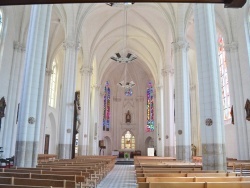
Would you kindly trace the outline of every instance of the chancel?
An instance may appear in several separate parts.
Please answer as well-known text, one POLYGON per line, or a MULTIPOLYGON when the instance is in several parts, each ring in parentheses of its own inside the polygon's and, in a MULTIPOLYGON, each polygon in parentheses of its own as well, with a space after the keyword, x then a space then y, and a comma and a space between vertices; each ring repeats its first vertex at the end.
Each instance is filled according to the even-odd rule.
POLYGON ((47 0, 35 1, 33 5, 31 0, 1 1, 0 14, 0 114, 0 164, 4 169, 0 174, 0 181, 15 187, 23 182, 27 188, 44 187, 122 187, 129 185, 140 188, 157 187, 165 186, 170 187, 173 182, 181 186, 181 180, 184 187, 215 187, 214 182, 226 183, 219 188, 230 187, 227 183, 231 181, 237 187, 249 187, 250 159, 250 0, 214 1, 210 3, 158 2, 103 2, 71 1, 75 3, 59 0, 46 4, 47 0))

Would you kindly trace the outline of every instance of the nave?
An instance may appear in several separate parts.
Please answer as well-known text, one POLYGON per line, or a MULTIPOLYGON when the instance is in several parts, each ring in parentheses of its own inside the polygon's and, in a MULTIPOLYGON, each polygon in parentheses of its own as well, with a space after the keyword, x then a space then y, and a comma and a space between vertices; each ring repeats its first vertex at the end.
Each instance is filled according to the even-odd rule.
POLYGON ((98 188, 135 188, 137 187, 136 180, 135 170, 134 165, 115 165, 115 166, 110 172, 101 182, 97 187, 98 188))

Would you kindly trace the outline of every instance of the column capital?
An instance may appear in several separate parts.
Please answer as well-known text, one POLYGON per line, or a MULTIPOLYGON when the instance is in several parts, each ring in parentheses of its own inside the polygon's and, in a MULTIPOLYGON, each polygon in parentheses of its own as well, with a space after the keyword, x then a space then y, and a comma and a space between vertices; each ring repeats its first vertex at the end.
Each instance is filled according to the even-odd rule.
POLYGON ((231 51, 235 51, 238 50, 238 42, 230 42, 232 43, 224 44, 224 47, 225 51, 229 51, 227 52, 231 51))
POLYGON ((18 51, 19 52, 24 52, 26 49, 25 45, 20 43, 19 41, 14 41, 14 47, 13 45, 14 50, 18 51))
POLYGON ((195 84, 191 84, 190 86, 190 90, 195 90, 196 89, 196 85, 195 84))
POLYGON ((99 90, 100 89, 100 85, 96 84, 91 85, 91 88, 94 89, 99 90))
POLYGON ((162 69, 162 76, 165 76, 163 77, 170 75, 170 76, 174 75, 174 68, 172 66, 168 65, 166 68, 162 69))
POLYGON ((51 76, 52 73, 53 75, 53 70, 48 68, 46 68, 46 75, 51 76))
POLYGON ((80 46, 80 42, 74 41, 66 40, 63 42, 63 46, 65 50, 70 49, 74 49, 79 50, 80 46))
POLYGON ((92 74, 93 70, 93 68, 88 66, 84 66, 82 67, 81 67, 80 71, 81 75, 86 74, 92 74))
POLYGON ((175 42, 172 42, 172 48, 174 51, 187 50, 189 49, 189 45, 188 42, 187 42, 184 40, 179 40, 175 42))

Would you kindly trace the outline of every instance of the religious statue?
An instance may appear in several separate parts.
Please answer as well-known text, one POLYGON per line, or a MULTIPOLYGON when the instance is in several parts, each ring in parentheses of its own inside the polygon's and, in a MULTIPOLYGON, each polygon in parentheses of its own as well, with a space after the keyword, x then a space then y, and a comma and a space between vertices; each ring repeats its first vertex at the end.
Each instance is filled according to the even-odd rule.
POLYGON ((248 98, 245 105, 246 115, 246 120, 250 121, 250 102, 248 98))
POLYGON ((131 115, 129 111, 129 109, 127 113, 126 112, 125 122, 127 123, 131 123, 131 115))
POLYGON ((192 156, 196 156, 196 151, 197 149, 195 145, 193 144, 191 144, 191 146, 192 156))
POLYGON ((0 131, 1 129, 1 119, 6 115, 4 113, 6 105, 5 99, 3 96, 0 101, 0 131))
POLYGON ((77 98, 75 102, 76 114, 76 131, 78 134, 79 130, 81 123, 80 115, 81 115, 80 99, 80 94, 77 94, 77 98))
POLYGON ((233 105, 232 105, 230 113, 232 118, 231 121, 232 124, 234 124, 234 116, 233 109, 233 105))

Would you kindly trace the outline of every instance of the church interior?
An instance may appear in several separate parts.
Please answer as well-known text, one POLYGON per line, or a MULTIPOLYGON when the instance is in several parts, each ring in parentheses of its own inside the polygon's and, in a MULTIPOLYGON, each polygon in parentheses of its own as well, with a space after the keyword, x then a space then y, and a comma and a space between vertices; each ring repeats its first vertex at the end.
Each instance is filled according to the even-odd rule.
POLYGON ((16 177, 15 184, 10 180, 13 187, 39 188, 46 187, 128 187, 151 188, 172 187, 171 182, 178 182, 178 187, 208 187, 219 188, 230 187, 229 181, 235 183, 235 188, 250 186, 250 141, 250 0, 246 0, 240 7, 237 3, 244 1, 232 0, 230 4, 216 3, 156 2, 116 2, 76 3, 32 4, 25 0, 0 4, 0 33, 0 172, 0 187, 8 187, 7 183, 2 183, 2 177, 16 177), (20 184, 26 176, 12 174, 29 173, 28 168, 43 170, 54 168, 68 171, 65 166, 72 164, 71 174, 64 173, 37 176, 34 171, 34 178, 42 178, 55 177, 49 184, 38 183, 20 184), (179 175, 173 176, 156 175, 151 178, 143 173, 157 173, 161 171, 165 173, 175 173, 179 171, 187 174, 185 180, 181 180, 179 175), (119 178, 124 178, 124 168, 134 183, 126 186, 119 178), (88 175, 77 174, 78 168, 87 168, 92 163, 95 168, 89 167, 88 175), (74 175, 76 179, 66 183, 52 182, 74 175), (117 179, 118 184, 103 183, 107 178, 109 182, 117 179), (217 180, 201 179, 195 177, 213 178, 217 180), (189 175, 193 170, 202 172, 189 175), (209 184, 209 180, 222 183, 209 184), (206 172, 215 175, 207 176, 206 172), (181 185, 181 181, 188 182, 181 185), (164 179, 155 179, 160 176, 164 179))

